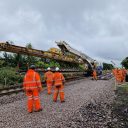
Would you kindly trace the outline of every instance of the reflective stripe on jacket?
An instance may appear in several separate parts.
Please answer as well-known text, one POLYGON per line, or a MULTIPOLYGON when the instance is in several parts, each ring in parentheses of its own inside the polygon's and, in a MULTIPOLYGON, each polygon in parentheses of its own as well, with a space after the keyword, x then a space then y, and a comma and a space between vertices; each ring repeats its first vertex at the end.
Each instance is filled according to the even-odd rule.
POLYGON ((55 87, 57 85, 63 85, 63 83, 65 80, 65 79, 62 73, 56 72, 55 71, 53 78, 55 87))
POLYGON ((44 76, 46 81, 49 82, 53 82, 53 73, 51 71, 47 71, 49 72, 46 72, 44 76))
POLYGON ((118 69, 116 73, 116 78, 117 80, 121 80, 122 76, 123 76, 122 71, 118 69))
POLYGON ((40 77, 38 73, 31 69, 29 69, 26 74, 24 78, 23 85, 24 89, 36 89, 40 87, 42 87, 41 84, 40 77))

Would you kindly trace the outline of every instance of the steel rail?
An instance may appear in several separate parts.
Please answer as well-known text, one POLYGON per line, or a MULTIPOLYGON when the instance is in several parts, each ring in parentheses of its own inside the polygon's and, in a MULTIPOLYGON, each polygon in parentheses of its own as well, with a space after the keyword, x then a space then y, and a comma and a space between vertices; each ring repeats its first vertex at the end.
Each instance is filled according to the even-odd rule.
MULTIPOLYGON (((21 85, 15 85, 15 86, 7 88, 1 89, 0 90, 0 97, 3 96, 12 94, 17 93, 24 91, 23 88, 23 86, 21 85)), ((66 78, 66 83, 71 82, 69 81, 74 81, 86 78, 83 76, 76 76, 74 77, 70 77, 66 78)), ((42 82, 44 88, 45 86, 46 88, 46 83, 44 82, 42 82)))

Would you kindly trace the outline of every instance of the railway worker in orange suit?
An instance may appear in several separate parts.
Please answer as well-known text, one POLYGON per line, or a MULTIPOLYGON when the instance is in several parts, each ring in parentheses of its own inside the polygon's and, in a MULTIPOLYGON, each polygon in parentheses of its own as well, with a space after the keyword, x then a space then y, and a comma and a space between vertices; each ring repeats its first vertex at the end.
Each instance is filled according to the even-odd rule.
POLYGON ((120 81, 124 82, 125 81, 126 73, 127 75, 127 71, 123 66, 122 73, 122 80, 120 81))
POLYGON ((35 112, 42 111, 42 109, 39 97, 39 92, 42 91, 42 87, 39 74, 36 72, 35 71, 35 65, 31 65, 30 68, 25 75, 23 83, 24 90, 26 93, 27 99, 28 97, 27 104, 28 112, 31 113, 33 112, 33 106, 35 110, 34 110, 35 112))
POLYGON ((62 73, 59 72, 59 68, 57 67, 56 66, 55 72, 53 78, 54 84, 54 88, 53 101, 56 102, 57 100, 58 95, 59 93, 60 97, 61 102, 65 102, 64 97, 64 87, 65 79, 62 73))
POLYGON ((117 69, 113 69, 112 72, 114 76, 115 78, 116 76, 117 69))
POLYGON ((121 69, 117 69, 116 72, 116 80, 118 84, 121 84, 122 82, 122 70, 121 69))
POLYGON ((49 67, 48 66, 47 71, 44 76, 45 82, 46 80, 47 87, 47 91, 50 96, 51 92, 53 84, 53 73, 51 72, 51 68, 49 67))
POLYGON ((97 73, 95 68, 93 71, 93 79, 96 80, 97 80, 97 73))

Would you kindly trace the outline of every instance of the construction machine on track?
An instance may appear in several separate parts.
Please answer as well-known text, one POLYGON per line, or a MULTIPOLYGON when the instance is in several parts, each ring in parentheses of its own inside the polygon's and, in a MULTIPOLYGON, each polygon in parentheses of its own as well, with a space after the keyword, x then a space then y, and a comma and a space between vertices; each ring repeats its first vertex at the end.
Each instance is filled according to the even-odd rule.
POLYGON ((47 51, 39 50, 31 48, 21 47, 23 46, 18 46, 14 45, 7 41, 8 42, 0 42, 0 51, 10 52, 15 53, 27 55, 32 56, 43 58, 47 58, 49 59, 56 60, 58 62, 65 63, 71 67, 71 66, 76 65, 76 69, 78 65, 84 65, 84 72, 85 70, 88 74, 89 76, 91 73, 93 68, 95 67, 96 61, 87 55, 74 49, 68 44, 64 41, 56 42, 56 43, 60 49, 54 48, 52 48, 47 51))

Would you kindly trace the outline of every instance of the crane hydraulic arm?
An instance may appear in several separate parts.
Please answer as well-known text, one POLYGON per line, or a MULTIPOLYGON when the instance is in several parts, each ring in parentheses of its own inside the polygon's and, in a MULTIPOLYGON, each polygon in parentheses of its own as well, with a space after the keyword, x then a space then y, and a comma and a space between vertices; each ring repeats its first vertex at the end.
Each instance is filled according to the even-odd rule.
POLYGON ((27 55, 39 57, 44 58, 55 59, 53 60, 64 61, 74 63, 80 63, 79 61, 73 60, 73 58, 68 57, 64 55, 60 55, 55 53, 50 53, 52 52, 45 51, 34 49, 32 49, 24 47, 13 45, 8 42, 0 42, 0 51, 10 52, 15 53, 27 55))
POLYGON ((56 42, 56 43, 58 46, 58 48, 59 46, 63 53, 64 51, 64 53, 68 52, 73 54, 79 58, 82 59, 84 63, 87 63, 90 68, 93 68, 92 62, 93 63, 96 61, 87 55, 75 49, 70 46, 69 47, 69 43, 68 45, 65 41, 59 41, 61 42, 56 42))

